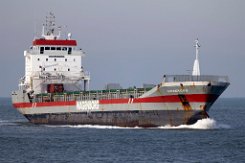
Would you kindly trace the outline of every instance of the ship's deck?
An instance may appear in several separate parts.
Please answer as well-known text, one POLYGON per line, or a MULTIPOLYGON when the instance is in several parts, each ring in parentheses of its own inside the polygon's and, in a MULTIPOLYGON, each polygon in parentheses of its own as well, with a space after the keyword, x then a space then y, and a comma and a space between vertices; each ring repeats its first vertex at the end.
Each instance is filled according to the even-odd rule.
MULTIPOLYGON (((118 89, 107 89, 101 90, 79 91, 66 91, 58 93, 43 93, 37 94, 32 98, 31 102, 45 102, 62 101, 66 101, 87 100, 99 100, 103 99, 132 98, 138 98, 148 91, 152 89, 154 87, 149 87, 151 88, 140 88, 118 89)), ((213 82, 222 82, 229 83, 229 80, 227 76, 220 76, 202 75, 198 76, 186 75, 164 75, 163 78, 163 82, 169 83, 180 82, 200 82, 204 81, 212 83, 213 82)))
POLYGON ((32 102, 45 102, 62 101, 66 101, 85 100, 96 100, 107 99, 126 98, 137 98, 144 94, 146 92, 152 89, 153 88, 131 88, 127 89, 120 89, 100 90, 83 91, 79 91, 65 92, 67 91, 60 93, 46 93, 36 94, 32 100, 32 102))

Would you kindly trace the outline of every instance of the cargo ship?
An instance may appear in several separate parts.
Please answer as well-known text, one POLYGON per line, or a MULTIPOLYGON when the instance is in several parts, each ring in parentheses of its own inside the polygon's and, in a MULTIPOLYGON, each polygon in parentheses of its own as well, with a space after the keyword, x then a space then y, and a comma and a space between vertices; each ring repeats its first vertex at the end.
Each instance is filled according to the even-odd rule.
POLYGON ((211 106, 229 85, 229 81, 228 76, 201 75, 199 65, 199 44, 197 39, 195 43, 196 57, 191 75, 163 75, 163 79, 155 85, 148 84, 140 88, 134 87, 124 89, 117 84, 108 84, 105 89, 97 90, 90 90, 89 86, 90 82, 90 73, 83 68, 82 59, 85 55, 82 49, 77 47, 77 41, 72 39, 71 33, 68 33, 67 38, 63 39, 61 36, 61 28, 57 27, 54 14, 50 13, 47 17, 42 29, 42 33, 40 37, 34 39, 30 48, 24 51, 25 63, 25 75, 19 80, 19 89, 12 92, 12 100, 13 106, 31 122, 35 124, 70 125, 84 124, 97 125, 105 125, 129 127, 152 127, 169 125, 174 126, 182 124, 192 124, 201 119, 208 118, 208 112, 211 106))

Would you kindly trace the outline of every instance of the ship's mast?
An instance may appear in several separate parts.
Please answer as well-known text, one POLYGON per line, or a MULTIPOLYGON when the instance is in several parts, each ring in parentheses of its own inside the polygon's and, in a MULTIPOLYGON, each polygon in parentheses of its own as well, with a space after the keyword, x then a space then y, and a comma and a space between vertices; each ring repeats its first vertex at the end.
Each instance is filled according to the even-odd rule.
POLYGON ((44 25, 43 23, 42 36, 43 37, 48 40, 52 40, 59 39, 60 37, 60 29, 61 31, 60 27, 56 27, 55 18, 55 16, 51 11, 47 17, 46 15, 46 21, 44 25), (56 34, 57 32, 58 29, 58 34, 56 34))
POLYGON ((200 76, 200 72, 199 61, 199 50, 200 46, 198 42, 198 37, 195 41, 195 45, 194 46, 196 49, 196 56, 193 67, 192 75, 195 76, 200 76))

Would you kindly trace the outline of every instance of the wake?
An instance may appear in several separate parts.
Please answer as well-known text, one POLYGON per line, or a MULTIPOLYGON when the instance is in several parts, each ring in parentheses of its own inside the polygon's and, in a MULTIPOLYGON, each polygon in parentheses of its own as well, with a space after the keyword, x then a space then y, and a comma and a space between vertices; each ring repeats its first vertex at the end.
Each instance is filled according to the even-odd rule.
POLYGON ((12 126, 16 125, 15 122, 6 120, 0 120, 0 126, 12 126))
POLYGON ((227 129, 231 128, 230 126, 225 124, 221 124, 217 123, 214 119, 208 118, 207 119, 203 119, 199 120, 194 124, 190 125, 186 125, 172 126, 169 125, 156 127, 149 128, 137 127, 123 127, 115 126, 97 125, 46 125, 44 126, 51 127, 55 127, 80 128, 84 128, 101 129, 162 129, 169 130, 173 129, 176 130, 187 129, 202 130, 219 129, 227 129))
POLYGON ((186 125, 172 126, 166 125, 168 126, 163 126, 157 127, 160 129, 194 129, 201 130, 218 129, 227 129, 231 128, 230 126, 225 124, 221 124, 217 123, 214 119, 208 118, 199 120, 194 124, 190 125, 186 125))
POLYGON ((21 120, 23 119, 17 120, 1 120, 0 118, 0 127, 9 126, 18 126, 25 125, 29 125, 30 123, 26 121, 21 120))
POLYGON ((144 129, 141 127, 125 127, 115 126, 99 125, 46 125, 44 126, 51 127, 60 127, 75 128, 84 128, 99 129, 144 129))

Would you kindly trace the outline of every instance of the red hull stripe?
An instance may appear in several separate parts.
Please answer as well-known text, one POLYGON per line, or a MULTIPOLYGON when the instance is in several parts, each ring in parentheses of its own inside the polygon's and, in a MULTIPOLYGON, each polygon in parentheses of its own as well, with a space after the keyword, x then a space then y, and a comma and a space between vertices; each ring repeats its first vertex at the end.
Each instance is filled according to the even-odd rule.
POLYGON ((36 45, 56 45, 71 46, 76 46, 77 44, 76 40, 47 40, 41 39, 37 39, 33 41, 33 42, 34 47, 36 45))
MULTIPOLYGON (((105 100, 107 99, 99 100, 99 104, 117 104, 136 103, 172 103, 184 101, 177 95, 171 95, 169 96, 162 96, 152 97, 133 99, 128 98, 126 99, 113 99, 105 100)), ((12 105, 16 108, 23 108, 42 107, 63 106, 74 106, 76 105, 76 101, 67 101, 65 102, 59 101, 55 102, 48 102, 28 103, 15 103, 12 105)), ((188 95, 184 95, 185 97, 186 102, 214 102, 218 97, 218 95, 198 94, 192 94, 188 95)))
MULTIPOLYGON (((180 102, 182 101, 178 95, 170 95, 168 96, 161 96, 151 97, 132 99, 108 99, 110 100, 104 99, 99 101, 100 104, 116 104, 133 103, 171 103, 180 102)), ((190 94, 188 95, 183 95, 185 98, 186 102, 211 102, 215 101, 218 97, 218 95, 202 94, 190 94)))

